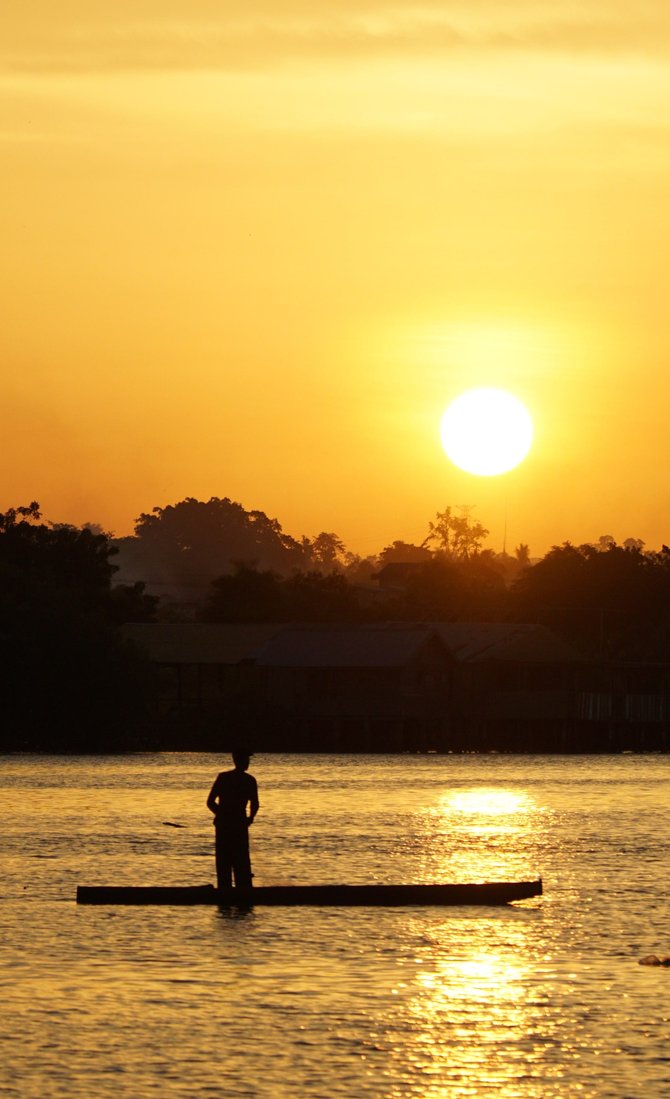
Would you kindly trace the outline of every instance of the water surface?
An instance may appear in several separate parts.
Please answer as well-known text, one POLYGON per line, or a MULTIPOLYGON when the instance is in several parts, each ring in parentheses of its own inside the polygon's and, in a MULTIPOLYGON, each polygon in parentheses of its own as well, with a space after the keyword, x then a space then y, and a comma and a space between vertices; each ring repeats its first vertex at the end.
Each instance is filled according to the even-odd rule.
POLYGON ((257 756, 253 762, 263 804, 252 830, 252 854, 257 883, 478 881, 544 877, 545 897, 502 908, 260 909, 245 913, 207 908, 79 908, 73 903, 77 884, 198 884, 213 880, 213 831, 203 802, 222 760, 210 755, 153 754, 116 757, 1 756, 0 805, 2 892, 0 907, 0 988, 4 1019, 0 1041, 0 1095, 30 1099, 213 1096, 322 1099, 326 1096, 399 1097, 650 1097, 670 1095, 670 970, 638 966, 641 955, 670 952, 668 779, 670 760, 662 756, 572 757, 444 756, 257 756))

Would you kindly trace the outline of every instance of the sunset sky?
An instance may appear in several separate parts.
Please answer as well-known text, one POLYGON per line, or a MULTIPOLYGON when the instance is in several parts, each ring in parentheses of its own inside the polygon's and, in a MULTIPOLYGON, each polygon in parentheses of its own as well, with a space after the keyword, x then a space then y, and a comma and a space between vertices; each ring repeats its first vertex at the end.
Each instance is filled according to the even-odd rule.
POLYGON ((353 552, 374 553, 396 537, 420 542, 437 510, 467 503, 500 550, 507 518, 507 549, 526 541, 537 556, 555 542, 640 537, 653 549, 670 540, 670 317, 667 267, 670 254, 670 6, 665 2, 530 0, 397 1, 375 0, 20 0, 0 12, 0 140, 2 151, 2 439, 0 510, 38 498, 47 518, 129 532, 138 513, 191 497, 226 496, 276 517, 293 536, 335 530, 353 552), (535 422, 534 448, 517 471, 483 479, 454 469, 442 450, 439 432, 443 410, 463 389, 479 385, 507 388, 525 402, 535 422))

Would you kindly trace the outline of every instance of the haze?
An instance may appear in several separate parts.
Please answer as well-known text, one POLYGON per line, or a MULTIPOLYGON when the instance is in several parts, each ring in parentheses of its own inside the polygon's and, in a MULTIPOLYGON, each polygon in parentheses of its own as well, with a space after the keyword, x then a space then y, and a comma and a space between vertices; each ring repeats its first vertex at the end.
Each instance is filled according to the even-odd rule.
POLYGON ((427 520, 446 505, 473 504, 496 549, 523 541, 538 555, 554 542, 636 537, 652 547, 668 541, 666 445, 670 382, 664 270, 668 250, 670 11, 666 4, 531 2, 404 3, 358 2, 143 0, 109 6, 82 0, 25 0, 0 14, 0 141, 3 157, 2 380, 4 456, 0 472, 0 509, 38 499, 48 518, 79 524, 91 520, 124 535, 139 513, 189 497, 227 496, 275 516, 293 535, 334 529, 356 553, 376 552, 392 538, 422 540, 427 520), (454 395, 475 384, 513 391, 530 409, 537 431, 530 459, 504 478, 482 479, 457 471, 446 459, 438 437, 441 414, 454 395))

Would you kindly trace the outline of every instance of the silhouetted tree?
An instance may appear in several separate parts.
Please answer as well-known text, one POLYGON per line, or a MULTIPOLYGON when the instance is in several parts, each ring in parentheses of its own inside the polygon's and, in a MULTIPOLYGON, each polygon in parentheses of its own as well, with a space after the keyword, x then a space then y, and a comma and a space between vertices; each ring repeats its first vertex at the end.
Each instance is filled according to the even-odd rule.
POLYGON ((204 590, 214 578, 231 572, 237 563, 286 575, 309 561, 309 546, 284 533, 278 521, 257 510, 248 511, 228 498, 213 497, 206 502, 192 498, 140 515, 135 525, 135 536, 118 540, 122 578, 129 581, 144 580, 150 585, 192 586, 204 590))
POLYGON ((361 614, 354 587, 345 576, 337 572, 326 575, 319 572, 298 572, 284 582, 287 610, 292 621, 353 621, 360 618, 361 614))
POLYGON ((143 582, 139 581, 129 585, 121 584, 113 586, 109 594, 109 616, 112 622, 119 624, 134 622, 156 622, 159 598, 146 592, 146 586, 143 582))
POLYGON ((608 534, 600 536, 595 546, 598 551, 602 553, 608 551, 616 546, 616 542, 612 535, 608 534))
POLYGON ((644 553, 634 539, 625 548, 606 538, 593 545, 587 544, 576 547, 568 542, 554 547, 534 566, 525 570, 513 586, 512 600, 517 617, 544 621, 594 653, 613 657, 665 659, 670 653, 668 641, 670 614, 670 555, 644 553))
POLYGON ((530 548, 528 544, 520 543, 515 550, 515 557, 520 569, 527 568, 530 564, 530 548))
POLYGON ((210 594, 200 613, 200 620, 210 622, 277 622, 286 620, 286 610, 281 578, 279 574, 270 570, 260 571, 246 564, 238 563, 233 574, 219 577, 212 582, 210 594))
POLYGON ((459 560, 441 554, 428 562, 417 562, 408 572, 396 591, 391 591, 382 608, 384 617, 408 620, 491 620, 502 614, 506 591, 503 578, 488 558, 459 560))
POLYGON ((22 506, 15 508, 10 508, 4 513, 0 513, 0 531, 6 533, 19 523, 23 522, 38 521, 41 517, 40 507, 38 501, 33 501, 27 506, 22 506))
POLYGON ((433 553, 424 545, 420 546, 400 540, 395 540, 388 546, 384 547, 378 556, 378 567, 383 568, 386 564, 397 563, 412 563, 428 561, 432 559, 433 553))
POLYGON ((88 751, 127 745, 125 736, 142 709, 150 673, 140 656, 123 642, 115 626, 115 604, 110 584, 114 569, 109 559, 114 551, 105 535, 86 529, 40 523, 39 507, 35 502, 27 508, 12 508, 0 516, 0 670, 3 712, 3 723, 0 742, 4 750, 19 748, 88 751))
POLYGON ((461 514, 455 514, 451 507, 447 507, 444 511, 436 513, 436 522, 429 522, 429 532, 423 544, 430 542, 434 543, 438 551, 450 557, 458 559, 467 558, 480 551, 482 543, 490 532, 479 523, 471 521, 468 508, 461 509, 461 514))
POLYGON ((343 569, 346 562, 346 548, 343 542, 334 532, 322 532, 310 542, 310 556, 313 569, 323 572, 331 572, 339 569, 343 569))
POLYGON ((317 571, 297 572, 287 579, 269 571, 261 571, 239 564, 234 573, 216 579, 211 586, 211 593, 200 614, 200 620, 214 622, 352 621, 359 617, 358 606, 354 588, 343 574, 335 572, 327 575, 317 571))
POLYGON ((376 558, 372 556, 362 557, 352 553, 347 553, 346 570, 347 579, 354 585, 369 585, 378 567, 376 558))

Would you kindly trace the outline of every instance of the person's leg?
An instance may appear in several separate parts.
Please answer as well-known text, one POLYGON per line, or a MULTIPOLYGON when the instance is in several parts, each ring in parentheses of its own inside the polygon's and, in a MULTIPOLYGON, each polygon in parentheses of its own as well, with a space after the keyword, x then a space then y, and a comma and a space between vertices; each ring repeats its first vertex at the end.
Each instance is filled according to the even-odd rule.
POLYGON ((232 856, 232 865, 235 883, 236 888, 251 888, 253 875, 251 870, 249 844, 248 830, 244 830, 246 831, 238 837, 232 856))
POLYGON ((230 845, 225 835, 217 828, 216 833, 215 860, 216 864, 217 886, 218 889, 232 888, 232 863, 230 845))

